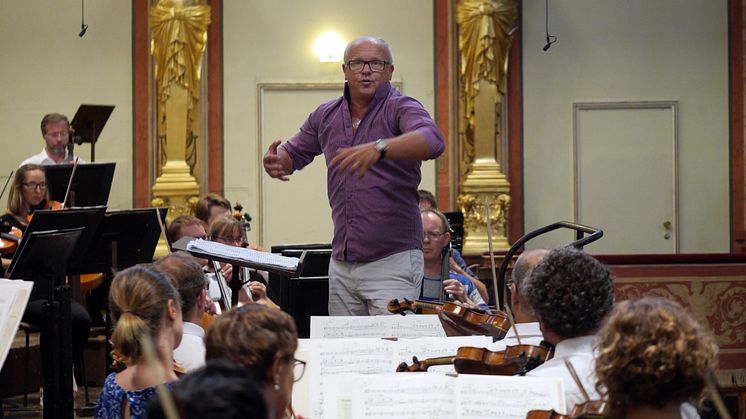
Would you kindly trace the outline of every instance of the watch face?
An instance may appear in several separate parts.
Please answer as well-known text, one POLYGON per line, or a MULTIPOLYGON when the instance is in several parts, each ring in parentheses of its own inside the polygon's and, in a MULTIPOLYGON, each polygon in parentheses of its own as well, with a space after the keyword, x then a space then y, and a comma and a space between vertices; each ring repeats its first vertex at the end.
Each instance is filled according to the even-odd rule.
POLYGON ((378 140, 375 145, 376 150, 380 151, 384 151, 387 150, 388 146, 389 145, 385 142, 381 140, 378 140))

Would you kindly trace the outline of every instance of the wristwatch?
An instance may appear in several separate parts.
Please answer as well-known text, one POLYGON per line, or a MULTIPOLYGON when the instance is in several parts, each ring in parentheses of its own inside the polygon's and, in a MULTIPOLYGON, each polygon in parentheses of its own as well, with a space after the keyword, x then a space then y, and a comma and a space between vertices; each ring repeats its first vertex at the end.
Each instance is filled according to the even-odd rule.
POLYGON ((380 154, 380 156, 379 161, 384 159, 386 154, 386 152, 389 146, 387 142, 386 142, 382 139, 378 139, 375 143, 375 148, 380 154))

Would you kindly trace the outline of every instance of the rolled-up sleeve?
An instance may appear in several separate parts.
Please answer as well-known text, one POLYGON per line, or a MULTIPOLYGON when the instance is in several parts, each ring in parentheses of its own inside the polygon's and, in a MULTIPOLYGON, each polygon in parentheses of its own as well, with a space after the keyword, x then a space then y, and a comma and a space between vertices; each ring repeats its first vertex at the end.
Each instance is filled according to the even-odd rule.
POLYGON ((434 159, 441 155, 445 149, 444 139, 438 127, 419 101, 402 95, 400 98, 401 102, 398 108, 398 122, 401 132, 403 133, 416 131, 424 137, 429 147, 429 159, 434 159))

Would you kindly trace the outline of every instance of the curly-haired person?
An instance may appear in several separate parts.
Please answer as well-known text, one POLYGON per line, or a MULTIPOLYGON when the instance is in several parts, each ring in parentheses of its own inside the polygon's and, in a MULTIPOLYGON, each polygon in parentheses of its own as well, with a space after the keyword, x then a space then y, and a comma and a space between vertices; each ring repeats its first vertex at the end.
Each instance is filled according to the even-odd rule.
POLYGON ((605 265, 586 253, 569 247, 551 250, 534 269, 530 276, 519 284, 519 293, 536 316, 545 340, 555 346, 554 357, 526 375, 562 379, 564 384, 566 408, 569 413, 575 405, 585 401, 580 390, 570 374, 565 364, 565 360, 570 361, 577 372, 584 389, 590 394, 591 398, 598 398, 594 391, 596 382, 593 372, 593 367, 595 336, 605 316, 611 311, 614 302, 613 275, 605 265))
POLYGON ((686 402, 697 402, 704 390, 707 376, 716 368, 717 347, 711 334, 693 318, 691 314, 673 301, 660 298, 644 298, 637 300, 624 301, 618 304, 599 333, 599 343, 595 370, 598 378, 597 390, 607 398, 612 418, 675 418, 691 416, 692 406, 686 402))

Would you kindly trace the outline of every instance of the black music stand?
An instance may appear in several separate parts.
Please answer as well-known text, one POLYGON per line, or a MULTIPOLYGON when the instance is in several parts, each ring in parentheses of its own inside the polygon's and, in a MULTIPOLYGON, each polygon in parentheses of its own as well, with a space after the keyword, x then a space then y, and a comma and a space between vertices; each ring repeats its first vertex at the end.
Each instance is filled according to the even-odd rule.
POLYGON ((310 317, 315 316, 327 316, 329 292, 328 273, 332 250, 331 244, 309 244, 279 245, 271 247, 272 253, 280 253, 284 256, 300 257, 305 255, 303 265, 298 274, 292 276, 273 274, 268 275, 271 288, 278 294, 280 307, 294 318, 299 338, 306 338, 310 337, 310 317))
POLYGON ((244 267, 256 269, 288 276, 297 276, 302 269, 305 258, 305 253, 302 254, 295 269, 286 268, 273 265, 259 263, 231 258, 192 249, 188 251, 188 246, 190 242, 198 239, 191 237, 183 237, 171 245, 174 251, 180 250, 185 251, 198 258, 206 259, 231 264, 233 268, 233 276, 229 284, 229 286, 232 291, 231 305, 234 306, 238 304, 238 292, 243 285, 239 279, 240 267, 244 267))
POLYGON ((114 105, 88 105, 82 104, 79 107, 71 123, 74 133, 72 137, 72 143, 79 145, 86 143, 91 143, 91 162, 95 162, 95 145, 99 136, 114 108, 114 105))
POLYGON ((79 207, 107 205, 113 179, 116 163, 111 162, 107 163, 79 164, 75 170, 74 179, 70 182, 73 164, 51 165, 45 167, 46 178, 51 199, 61 202, 65 201, 65 194, 70 183, 70 192, 66 204, 70 207, 74 206, 79 207))
POLYGON ((161 233, 160 225, 156 211, 160 212, 161 220, 165 220, 169 208, 144 208, 138 209, 107 212, 92 238, 91 243, 81 265, 76 267, 73 273, 103 272, 110 269, 121 270, 138 264, 151 262, 161 233))
POLYGON ((72 367, 73 363, 72 356, 70 297, 69 287, 64 284, 67 260, 72 253, 77 250, 84 227, 70 229, 27 232, 19 250, 15 253, 9 277, 13 279, 34 279, 34 289, 31 294, 39 295, 40 290, 49 292, 47 303, 43 304, 43 316, 41 350, 43 362, 45 402, 43 412, 43 418, 73 418, 72 367))
MULTIPOLYGON (((104 216, 106 210, 106 206, 97 206, 60 210, 41 210, 35 211, 33 216, 27 227, 26 234, 38 231, 45 231, 61 229, 68 229, 81 227, 85 228, 77 244, 78 251, 72 253, 67 261, 67 271, 64 273, 79 272, 78 267, 83 264, 84 258, 95 234, 104 216)), ((17 259, 15 256, 9 268, 9 272, 13 272, 17 263, 17 259)))

